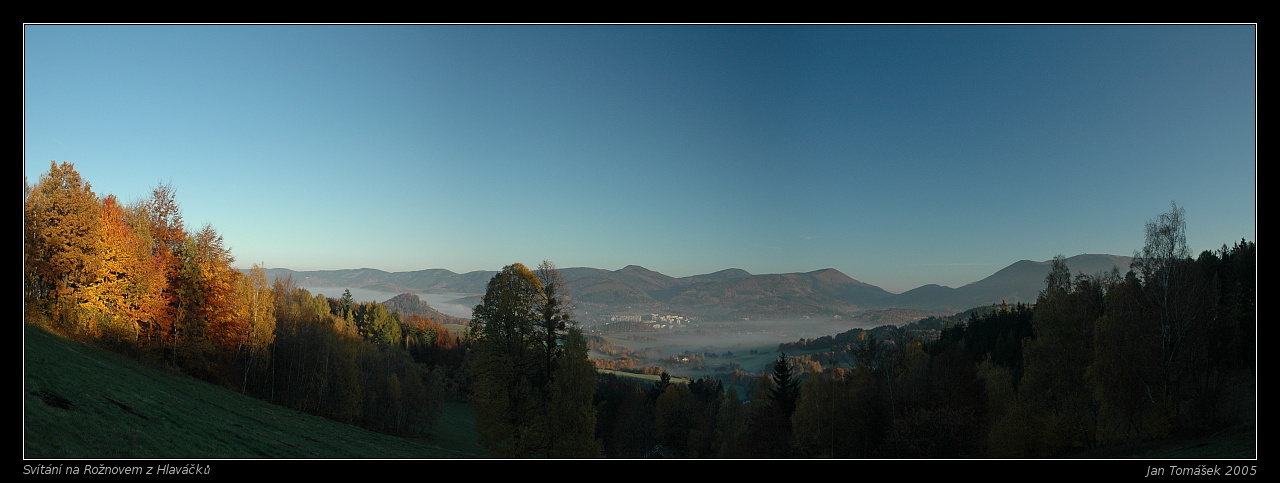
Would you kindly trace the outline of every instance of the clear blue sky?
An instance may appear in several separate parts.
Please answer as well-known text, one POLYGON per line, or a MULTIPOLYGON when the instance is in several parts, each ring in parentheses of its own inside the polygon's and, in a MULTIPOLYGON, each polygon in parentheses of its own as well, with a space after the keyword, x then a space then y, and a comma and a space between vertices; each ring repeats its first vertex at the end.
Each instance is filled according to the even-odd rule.
POLYGON ((761 274, 832 268, 895 292, 930 283, 960 287, 1016 261, 1086 253, 1130 255, 1143 244, 1143 225, 1175 202, 1186 209, 1189 243, 1194 252, 1256 236, 1256 26, 44 26, 24 26, 24 175, 33 183, 53 160, 73 163, 98 194, 138 201, 160 182, 173 184, 189 228, 212 224, 244 268, 254 263, 303 270, 352 268, 494 270, 514 261, 616 269, 632 263, 679 277, 734 267, 761 274))

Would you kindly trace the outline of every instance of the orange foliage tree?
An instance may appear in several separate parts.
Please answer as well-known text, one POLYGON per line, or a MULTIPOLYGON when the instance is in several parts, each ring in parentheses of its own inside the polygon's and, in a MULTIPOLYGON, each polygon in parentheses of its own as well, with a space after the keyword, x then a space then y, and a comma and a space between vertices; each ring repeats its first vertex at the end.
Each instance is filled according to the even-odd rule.
POLYGON ((142 328, 142 338, 148 346, 157 348, 172 347, 169 343, 176 342, 174 322, 177 318, 180 305, 176 288, 172 282, 179 274, 182 264, 178 254, 187 236, 181 214, 172 187, 166 184, 162 184, 153 189, 151 197, 139 206, 140 217, 145 219, 154 267, 166 282, 160 296, 160 302, 154 306, 152 316, 142 328))
POLYGON ((82 290, 84 301, 82 305, 90 309, 99 322, 101 330, 119 340, 136 341, 140 332, 140 323, 152 319, 165 282, 163 275, 154 264, 149 247, 129 221, 129 215, 113 196, 107 196, 101 203, 101 225, 98 251, 100 263, 94 282, 82 290))
POLYGON ((93 332, 92 319, 78 317, 78 307, 84 300, 82 290, 95 282, 101 266, 99 254, 100 241, 101 209, 89 183, 84 181, 71 163, 51 162, 50 171, 41 176, 24 201, 24 294, 29 308, 53 318, 57 323, 76 331, 93 332))
MULTIPOLYGON (((242 274, 230 266, 233 259, 222 238, 211 226, 205 225, 200 231, 187 238, 176 253, 180 266, 176 276, 170 279, 170 285, 175 296, 176 308, 173 330, 175 358, 184 358, 186 364, 202 366, 208 362, 219 362, 235 352, 248 336, 248 325, 236 295, 235 287, 242 274)), ((212 367, 193 367, 193 369, 212 369, 212 367)))

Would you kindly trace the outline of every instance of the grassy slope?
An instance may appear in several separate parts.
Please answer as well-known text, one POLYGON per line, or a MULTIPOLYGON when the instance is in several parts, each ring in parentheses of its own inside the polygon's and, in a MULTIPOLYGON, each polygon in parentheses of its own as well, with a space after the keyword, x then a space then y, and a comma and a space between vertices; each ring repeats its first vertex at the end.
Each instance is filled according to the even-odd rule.
POLYGON ((24 324, 24 458, 469 458, 485 454, 475 440, 474 415, 466 405, 446 405, 433 440, 417 440, 392 437, 279 407, 200 381, 150 368, 118 355, 70 341, 24 324))

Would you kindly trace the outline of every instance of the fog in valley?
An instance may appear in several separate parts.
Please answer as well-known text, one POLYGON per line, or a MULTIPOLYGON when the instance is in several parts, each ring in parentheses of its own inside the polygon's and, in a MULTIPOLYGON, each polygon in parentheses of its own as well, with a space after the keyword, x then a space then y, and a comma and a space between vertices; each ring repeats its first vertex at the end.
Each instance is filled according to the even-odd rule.
MULTIPOLYGON (((460 302, 461 299, 479 294, 449 293, 415 293, 419 298, 437 310, 447 315, 463 318, 471 318, 473 306, 460 302)), ((322 294, 328 297, 341 298, 344 290, 350 290, 353 298, 356 302, 375 302, 382 303, 402 293, 357 288, 329 287, 303 287, 314 295, 322 294)))
POLYGON ((658 348, 667 353, 714 351, 718 352, 757 349, 774 351, 779 343, 836 334, 856 328, 870 329, 877 325, 849 319, 788 319, 784 320, 742 320, 694 323, 685 328, 665 329, 643 332, 630 332, 618 334, 619 338, 629 338, 635 341, 627 346, 638 349, 658 348))
MULTIPOLYGON (((617 345, 629 348, 643 355, 645 363, 661 366, 680 376, 697 377, 714 374, 718 370, 725 370, 736 364, 743 370, 750 372, 766 372, 777 355, 778 344, 838 334, 856 328, 869 329, 882 324, 854 319, 837 319, 828 317, 767 320, 697 321, 679 327, 654 329, 642 331, 610 332, 605 326, 583 321, 582 327, 589 333, 603 336, 617 345), (670 357, 686 354, 698 354, 713 353, 721 356, 699 368, 672 366, 670 357)), ((473 300, 478 294, 450 293, 416 293, 422 300, 441 312, 451 316, 471 318, 472 304, 465 303, 468 296, 473 300)), ((400 293, 359 288, 327 287, 304 287, 313 294, 322 294, 328 297, 340 298, 345 290, 349 290, 356 302, 385 302, 400 293)), ((597 353, 591 357, 605 357, 597 353)))
MULTIPOLYGON (((602 327, 586 326, 587 331, 603 336, 617 345, 630 348, 640 353, 646 365, 659 366, 676 376, 697 378, 703 376, 712 376, 737 369, 752 373, 768 373, 778 355, 779 344, 841 333, 856 328, 869 329, 882 324, 849 319, 801 319, 778 320, 741 320, 691 323, 684 327, 624 332, 596 331, 602 327), (681 355, 703 355, 702 364, 681 362, 681 355)), ((592 353, 593 358, 608 358, 602 354, 592 353)))

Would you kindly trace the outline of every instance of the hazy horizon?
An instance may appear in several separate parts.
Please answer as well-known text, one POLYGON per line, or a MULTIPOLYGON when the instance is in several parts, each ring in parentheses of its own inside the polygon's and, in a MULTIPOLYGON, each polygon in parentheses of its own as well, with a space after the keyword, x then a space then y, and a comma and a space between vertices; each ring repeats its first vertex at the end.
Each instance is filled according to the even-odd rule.
POLYGON ((459 273, 551 260, 561 267, 621 268, 632 263, 679 278, 736 267, 755 274, 807 272, 829 267, 897 294, 929 283, 959 288, 1015 262, 1089 253, 1129 256, 1143 245, 1143 224, 1176 204, 1186 210, 1188 244, 1194 253, 1256 236, 1256 25, 1232 25, 28 25, 24 25, 24 177, 33 184, 53 160, 72 163, 98 194, 138 201, 160 182, 172 184, 189 230, 211 223, 241 265, 308 271, 367 267, 392 272, 442 268, 459 273))
MULTIPOLYGON (((358 270, 368 269, 377 270, 389 273, 408 273, 422 271, 443 269, 459 275, 477 272, 499 272, 502 267, 461 272, 442 267, 435 267, 416 270, 403 270, 399 271, 385 270, 374 267, 354 267, 330 269, 300 270, 287 267, 278 267, 264 266, 263 269, 283 269, 298 272, 329 271, 358 270)), ((1006 265, 994 268, 992 272, 986 274, 977 279, 955 286, 951 286, 929 282, 900 291, 889 290, 883 286, 887 292, 900 293, 926 285, 941 285, 956 288, 979 281, 1010 265, 1024 260, 1015 260, 1006 265)), ((662 274, 676 278, 683 278, 704 275, 708 275, 725 270, 737 269, 737 267, 729 267, 724 269, 703 273, 694 273, 686 275, 681 275, 666 273, 662 274)), ((614 268, 604 267, 557 267, 563 269, 569 269, 580 268, 613 271, 621 270, 626 266, 614 268)), ((1079 254, 1066 256, 1068 259, 1076 256, 1087 255, 1098 255, 1130 257, 1132 255, 1100 254, 1079 254)), ((864 283, 876 284, 860 279, 854 274, 844 273, 852 278, 864 283)), ((1047 260, 1029 260, 1038 263, 1049 263, 1052 259, 1047 260)), ((775 273, 755 273, 747 271, 752 275, 766 275, 775 273)), ((237 267, 243 271, 252 268, 247 266, 237 267)), ((806 272, 778 272, 782 273, 808 273, 806 272)), ((834 267, 827 267, 822 270, 834 267)), ((393 296, 399 293, 392 293, 393 296)))

